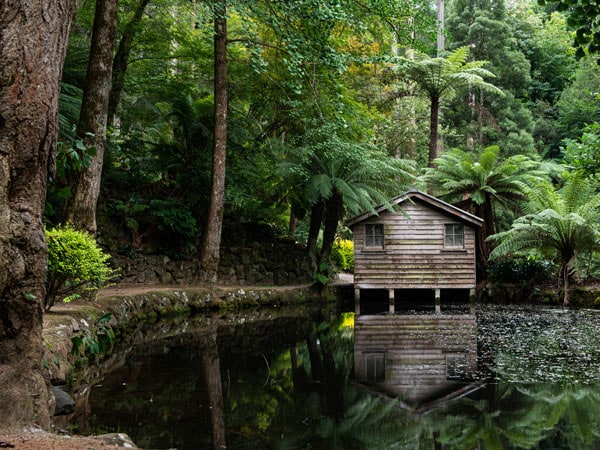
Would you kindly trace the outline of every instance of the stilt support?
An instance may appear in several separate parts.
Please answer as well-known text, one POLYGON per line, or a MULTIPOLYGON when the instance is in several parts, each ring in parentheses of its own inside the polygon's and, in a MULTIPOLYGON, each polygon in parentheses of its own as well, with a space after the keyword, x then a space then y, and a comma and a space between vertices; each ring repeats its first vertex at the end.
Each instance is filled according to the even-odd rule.
POLYGON ((388 290, 389 292, 389 312, 390 314, 394 314, 395 312, 395 291, 393 288, 388 290))
POLYGON ((441 314, 441 290, 439 289, 435 289, 435 308, 436 314, 441 314))
POLYGON ((360 314, 360 290, 359 288, 355 288, 354 290, 355 304, 355 316, 359 316, 360 314))

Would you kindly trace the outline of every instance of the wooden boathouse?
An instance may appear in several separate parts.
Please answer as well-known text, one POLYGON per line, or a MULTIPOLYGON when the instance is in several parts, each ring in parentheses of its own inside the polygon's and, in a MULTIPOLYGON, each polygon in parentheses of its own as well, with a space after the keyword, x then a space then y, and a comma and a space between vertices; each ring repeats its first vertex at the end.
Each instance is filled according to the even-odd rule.
POLYGON ((384 205, 354 217, 347 222, 353 233, 354 243, 354 266, 355 313, 361 315, 361 296, 368 296, 374 292, 386 291, 389 302, 388 312, 394 313, 396 308, 407 294, 416 291, 431 293, 437 311, 439 311, 442 298, 460 290, 473 297, 476 283, 476 247, 475 230, 484 223, 482 219, 426 193, 416 190, 412 190, 391 200, 392 210, 384 205))

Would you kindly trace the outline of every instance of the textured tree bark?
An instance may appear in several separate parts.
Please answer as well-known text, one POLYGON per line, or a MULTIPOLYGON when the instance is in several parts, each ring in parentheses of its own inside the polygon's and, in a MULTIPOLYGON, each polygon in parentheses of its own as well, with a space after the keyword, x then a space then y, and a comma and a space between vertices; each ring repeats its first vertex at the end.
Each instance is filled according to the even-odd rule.
POLYGON ((50 398, 42 370, 42 322, 47 266, 47 248, 42 222, 48 177, 54 158, 58 124, 58 107, 59 87, 71 23, 76 12, 77 0, 47 0, 43 2, 27 2, 19 0, 3 0, 0 4, 0 387, 0 424, 7 426, 23 422, 34 422, 45 428, 49 427, 50 398))
POLYGON ((66 206, 64 221, 80 230, 96 234, 96 206, 99 194, 106 140, 108 101, 111 88, 113 52, 116 32, 118 7, 117 0, 97 0, 89 59, 80 116, 78 125, 77 134, 84 142, 87 148, 95 147, 96 155, 91 157, 90 165, 78 174, 72 186, 72 195, 66 206))
POLYGON ((321 252, 321 261, 326 260, 330 255, 335 240, 335 236, 338 226, 339 221, 343 214, 344 210, 343 197, 338 191, 334 191, 331 197, 326 201, 323 240, 321 252))
POLYGON ((323 201, 321 201, 312 206, 309 228, 309 232, 307 240, 307 250, 310 262, 311 262, 313 271, 317 269, 317 244, 319 232, 322 224, 325 209, 325 205, 323 201))
POLYGON ((431 97, 430 118, 430 129, 429 146, 428 163, 428 167, 434 167, 434 161, 437 157, 438 137, 438 132, 439 110, 440 101, 439 97, 431 97))
POLYGON ((114 120, 124 87, 125 77, 132 48, 132 42, 137 32, 146 7, 151 0, 140 0, 135 9, 132 17, 125 27, 113 60, 112 69, 112 82, 108 106, 108 115, 107 122, 109 126, 114 124, 114 120))
POLYGON ((226 167, 227 132, 227 111, 228 103, 227 80, 227 35, 226 2, 222 0, 217 0, 214 6, 214 77, 214 135, 212 176, 210 202, 201 255, 201 268, 206 281, 214 284, 217 280, 217 274, 220 256, 219 254, 223 221, 226 167))

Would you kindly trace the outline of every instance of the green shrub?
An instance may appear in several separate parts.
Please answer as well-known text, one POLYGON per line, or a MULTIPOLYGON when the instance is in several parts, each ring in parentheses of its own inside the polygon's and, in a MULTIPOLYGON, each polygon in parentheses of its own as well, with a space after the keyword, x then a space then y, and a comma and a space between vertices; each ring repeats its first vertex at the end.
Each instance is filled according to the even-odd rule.
POLYGON ((354 245, 352 240, 339 239, 335 241, 332 251, 332 261, 338 269, 345 271, 354 271, 354 245))
POLYGON ((46 230, 46 237, 48 244, 48 264, 47 289, 45 303, 45 307, 48 311, 57 299, 67 302, 80 297, 86 293, 95 293, 98 288, 105 286, 118 276, 118 270, 112 269, 108 263, 110 255, 104 253, 91 235, 69 228, 65 227, 46 230))
POLYGON ((511 258, 507 258, 491 261, 488 266, 488 277, 490 281, 497 282, 544 282, 550 280, 553 276, 555 267, 550 261, 534 256, 516 256, 511 258))
POLYGON ((165 200, 153 199, 149 203, 150 212, 157 220, 157 228, 163 232, 171 235, 175 234, 177 238, 189 239, 194 237, 198 231, 196 222, 190 210, 184 205, 176 200, 170 199, 165 200))

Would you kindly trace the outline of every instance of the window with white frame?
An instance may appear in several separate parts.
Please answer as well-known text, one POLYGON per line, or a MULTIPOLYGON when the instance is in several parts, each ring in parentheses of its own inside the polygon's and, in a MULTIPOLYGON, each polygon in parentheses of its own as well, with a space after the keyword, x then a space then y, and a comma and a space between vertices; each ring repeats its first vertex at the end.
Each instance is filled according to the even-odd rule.
POLYGON ((454 248, 464 248, 464 224, 452 223, 454 224, 445 224, 444 237, 444 246, 454 248))
POLYGON ((384 224, 365 224, 365 247, 372 247, 383 248, 384 244, 384 224))

